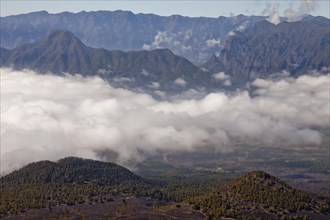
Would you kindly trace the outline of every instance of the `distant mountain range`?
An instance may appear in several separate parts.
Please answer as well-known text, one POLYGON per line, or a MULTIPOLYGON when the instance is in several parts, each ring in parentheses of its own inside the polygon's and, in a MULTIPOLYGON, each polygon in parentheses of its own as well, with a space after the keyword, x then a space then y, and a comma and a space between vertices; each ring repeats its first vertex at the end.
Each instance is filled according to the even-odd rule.
POLYGON ((71 32, 80 39, 85 45, 96 48, 102 47, 108 50, 120 50, 124 51, 141 50, 150 50, 160 48, 168 48, 178 55, 183 56, 196 65, 200 65, 209 59, 213 53, 219 53, 223 47, 229 32, 236 30, 242 30, 266 18, 259 16, 245 16, 241 15, 233 17, 225 17, 221 16, 217 18, 195 17, 197 18, 185 17, 179 15, 165 16, 160 16, 152 14, 135 14, 129 11, 104 11, 72 13, 68 12, 53 14, 43 11, 0 18, 1 46, 8 49, 12 49, 23 44, 32 43, 43 38, 52 30, 56 29, 67 30, 71 32))
POLYGON ((285 21, 277 25, 264 21, 259 22, 242 32, 235 32, 235 35, 229 38, 223 49, 218 57, 214 56, 206 63, 202 66, 213 72, 224 71, 229 75, 252 80, 258 77, 266 77, 271 74, 284 70, 289 71, 292 76, 296 76, 302 74, 306 74, 312 70, 321 70, 330 67, 330 20, 322 17, 317 17, 308 20, 289 23, 285 21))
POLYGON ((157 49, 149 51, 133 51, 129 52, 115 51, 108 51, 104 49, 95 49, 86 46, 69 31, 55 30, 44 38, 34 43, 21 46, 11 50, 1 48, 1 66, 13 67, 16 69, 21 69, 28 68, 43 73, 51 72, 59 75, 63 75, 63 73, 80 74, 84 76, 91 76, 98 75, 116 85, 125 85, 131 88, 141 87, 147 90, 178 91, 189 88, 204 87, 210 85, 210 76, 184 58, 176 55, 170 49, 157 49))
MULTIPOLYGON (((308 16, 301 21, 295 22, 284 22, 274 25, 260 17, 253 17, 240 16, 229 18, 222 17, 216 18, 193 18, 178 16, 162 17, 154 15, 135 14, 123 11, 109 12, 100 12, 62 13, 53 15, 46 12, 39 12, 1 18, 1 43, 0 66, 18 69, 28 68, 41 73, 50 72, 61 75, 65 73, 93 76, 97 75, 109 81, 115 86, 140 90, 160 97, 164 93, 175 94, 190 89, 195 89, 208 92, 218 90, 241 88, 247 82, 259 77, 266 78, 270 75, 284 71, 288 71, 291 76, 298 76, 304 74, 310 74, 313 69, 323 73, 328 73, 330 65, 330 39, 329 18, 308 16), (138 38, 150 39, 142 34, 154 33, 156 27, 163 28, 179 35, 184 30, 193 30, 186 39, 195 39, 191 41, 181 39, 169 38, 170 44, 163 45, 164 49, 155 49, 149 47, 144 50, 140 47, 142 43, 138 38), (174 48, 172 44, 195 48, 196 42, 202 45, 206 38, 221 36, 215 39, 223 39, 228 37, 227 42, 218 46, 215 40, 207 52, 198 49, 201 53, 210 53, 210 59, 202 65, 196 66, 185 58, 190 59, 191 51, 187 55, 174 48), (82 42, 86 42, 90 45, 105 46, 106 48, 139 49, 139 51, 128 51, 110 50, 88 47, 82 42), (213 75, 220 72, 224 72, 230 81, 226 83, 213 75), (66 30, 51 30, 52 27, 60 27, 74 31, 74 33, 66 30), (17 45, 21 45, 10 50, 4 47, 11 48, 17 45), (213 52, 222 49, 217 55, 213 52), (85 28, 82 32, 83 23, 85 28), (220 32, 214 33, 215 29, 220 32), (83 40, 78 39, 79 35, 83 40)), ((155 37, 156 41, 161 41, 168 36, 163 36, 155 37)))

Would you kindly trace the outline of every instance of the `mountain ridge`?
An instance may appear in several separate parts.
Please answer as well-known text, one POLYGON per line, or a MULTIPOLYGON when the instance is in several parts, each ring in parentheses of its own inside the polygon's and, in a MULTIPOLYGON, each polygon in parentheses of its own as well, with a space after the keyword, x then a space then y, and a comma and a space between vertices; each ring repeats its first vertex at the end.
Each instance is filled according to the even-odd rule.
POLYGON ((277 25, 275 25, 267 21, 262 21, 247 29, 243 32, 237 32, 229 39, 218 57, 211 59, 202 66, 212 72, 223 71, 232 76, 249 80, 253 80, 256 78, 264 78, 273 73, 280 72, 284 70, 289 72, 291 76, 297 76, 308 73, 308 71, 317 70, 322 72, 322 69, 330 66, 329 56, 330 46, 330 30, 328 24, 330 20, 317 17, 306 21, 288 22, 284 21, 277 25))
POLYGON ((184 89, 208 85, 210 80, 209 76, 198 67, 194 65, 184 58, 176 55, 169 49, 156 49, 149 51, 132 51, 128 52, 118 51, 108 51, 102 48, 93 48, 85 46, 73 33, 63 30, 53 30, 43 39, 34 43, 21 46, 10 51, 5 49, 0 50, 5 52, 1 54, 1 66, 6 67, 11 67, 18 70, 28 68, 36 71, 40 73, 46 73, 50 72, 54 74, 61 75, 65 73, 76 74, 80 74, 84 76, 99 76, 113 83, 113 85, 120 84, 118 85, 127 84, 131 88, 142 87, 151 91, 158 89, 175 92, 184 89), (175 84, 175 80, 179 78, 183 79, 186 85, 181 85, 175 84), (157 82, 160 85, 156 88, 150 88, 153 82, 157 82))
POLYGON ((1 46, 11 50, 16 47, 27 43, 31 43, 41 39, 46 36, 49 31, 55 29, 62 29, 67 30, 75 34, 85 45, 96 48, 100 47, 110 50, 118 50, 127 51, 147 49, 148 50, 159 48, 170 48, 174 53, 185 57, 196 65, 203 64, 214 52, 220 52, 229 32, 241 26, 247 27, 257 21, 265 19, 263 16, 245 16, 209 18, 207 17, 190 17, 177 15, 167 16, 161 16, 153 14, 135 14, 129 11, 119 11, 107 11, 77 12, 79 13, 66 12, 51 14, 45 11, 31 13, 5 17, 1 17, 1 46))
MULTIPOLYGON (((330 20, 322 17, 307 17, 301 21, 295 22, 283 22, 277 25, 272 24, 266 20, 258 22, 242 31, 236 31, 228 39, 218 57, 214 52, 210 59, 199 68, 185 58, 177 55, 168 48, 125 52, 118 50, 109 51, 103 48, 94 48, 87 46, 73 33, 66 30, 51 30, 46 37, 36 42, 20 46, 12 50, 0 47, 0 66, 18 69, 28 68, 41 73, 51 72, 60 75, 65 73, 78 74, 85 76, 98 76, 110 82, 113 86, 146 92, 157 98, 163 98, 165 94, 174 95, 190 89, 205 92, 231 90, 242 87, 257 78, 268 78, 270 75, 286 71, 294 78, 304 74, 312 74, 315 70, 327 75, 327 69, 330 65, 329 55, 330 47, 330 32, 327 24, 330 20), (218 80, 213 74, 223 72, 230 77, 229 86, 218 80)), ((122 16, 136 16, 127 12, 122 16)), ((178 18, 174 15, 173 19, 177 22, 178 18)))

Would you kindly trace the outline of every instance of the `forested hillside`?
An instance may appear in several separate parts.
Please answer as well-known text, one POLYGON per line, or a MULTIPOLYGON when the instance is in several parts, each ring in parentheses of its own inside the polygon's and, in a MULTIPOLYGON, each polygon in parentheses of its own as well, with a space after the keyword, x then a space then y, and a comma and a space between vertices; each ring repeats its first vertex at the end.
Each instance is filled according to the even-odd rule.
POLYGON ((254 171, 234 180, 229 184, 220 188, 214 192, 206 196, 194 200, 196 209, 200 209, 212 219, 218 219, 224 216, 234 218, 247 218, 253 216, 254 218, 267 219, 277 219, 286 216, 286 218, 300 219, 304 218, 309 219, 308 212, 329 214, 330 209, 329 198, 321 197, 310 195, 303 191, 293 188, 281 180, 262 171, 254 171))
POLYGON ((123 195, 131 195, 137 198, 149 198, 161 200, 165 206, 177 202, 190 203, 193 209, 199 212, 199 210, 211 219, 219 219, 224 216, 241 219, 252 218, 271 219, 284 217, 295 218, 308 218, 312 215, 323 217, 329 215, 329 198, 308 194, 304 191, 293 188, 281 180, 262 171, 255 171, 238 178, 234 178, 234 174, 204 172, 185 169, 173 170, 166 174, 145 178, 138 176, 125 168, 115 164, 79 158, 69 157, 56 162, 44 161, 32 163, 1 178, 0 215, 4 216, 8 215, 12 216, 24 213, 32 208, 48 209, 49 214, 52 210, 62 206, 68 207, 87 204, 91 205, 100 204, 105 204, 119 198, 123 195), (228 178, 233 178, 229 183, 228 178))

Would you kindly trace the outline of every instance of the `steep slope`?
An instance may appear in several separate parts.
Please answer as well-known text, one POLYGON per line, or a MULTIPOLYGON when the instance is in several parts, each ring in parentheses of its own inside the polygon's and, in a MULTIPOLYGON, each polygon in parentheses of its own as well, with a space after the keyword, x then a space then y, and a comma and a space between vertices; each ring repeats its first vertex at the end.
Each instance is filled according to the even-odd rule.
POLYGON ((29 68, 43 73, 47 72, 58 73, 66 72, 71 73, 78 73, 85 74, 88 72, 93 73, 92 55, 92 50, 84 45, 71 32, 56 30, 51 32, 46 38, 34 43, 21 46, 11 51, 9 57, 3 65, 13 66, 17 69, 29 68))
POLYGON ((223 17, 213 18, 198 17, 194 18, 175 15, 166 17, 152 14, 135 14, 129 11, 118 11, 105 11, 72 13, 66 12, 55 14, 50 14, 44 11, 5 17, 0 18, 1 46, 10 49, 42 39, 53 29, 64 29, 72 32, 81 39, 84 44, 96 48, 100 47, 110 50, 121 50, 125 51, 162 48, 169 48, 177 54, 183 56, 192 62, 199 65, 205 62, 213 53, 217 53, 221 50, 229 32, 233 30, 240 29, 251 25, 256 21, 264 20, 264 17, 248 16, 223 17))
POLYGON ((28 68, 43 73, 53 73, 61 75, 64 73, 79 74, 86 76, 91 76, 98 75, 107 80, 111 81, 115 84, 123 84, 127 85, 131 88, 140 87, 147 89, 160 89, 164 91, 178 91, 187 85, 185 89, 190 87, 203 86, 207 86, 210 80, 207 74, 184 58, 176 55, 168 49, 157 49, 150 51, 133 51, 129 52, 115 51, 108 51, 104 49, 95 49, 86 46, 70 32, 61 30, 54 30, 49 33, 46 38, 31 44, 24 45, 7 52, 5 48, 3 55, 1 53, 1 60, 6 61, 0 66, 6 66, 18 69, 28 68), (177 78, 181 78, 187 83, 184 85, 178 85, 174 83, 177 78), (151 84, 157 82, 157 88, 150 88, 151 84))
POLYGON ((4 48, 0 47, 0 66, 2 66, 7 60, 9 56, 10 52, 11 51, 4 48))
POLYGON ((229 184, 221 188, 217 191, 207 196, 199 198, 195 202, 195 206, 199 208, 211 218, 218 219, 222 217, 245 218, 249 216, 254 218, 271 219, 276 219, 282 216, 289 216, 302 218, 302 214, 314 216, 312 212, 318 213, 322 212, 321 217, 324 217, 330 213, 329 204, 329 198, 317 198, 304 192, 304 191, 293 188, 281 180, 262 171, 253 171, 233 181, 229 184))
POLYGON ((330 67, 329 50, 330 52, 330 38, 329 19, 318 17, 303 21, 289 23, 284 21, 276 26, 266 21, 262 21, 258 23, 253 27, 247 29, 243 32, 236 32, 227 42, 218 59, 214 59, 203 65, 203 67, 212 70, 213 72, 220 71, 224 71, 234 77, 239 78, 239 77, 252 80, 258 77, 266 77, 270 74, 280 72, 284 70, 289 71, 292 76, 309 73, 307 72, 311 70, 322 70, 322 68, 330 67))

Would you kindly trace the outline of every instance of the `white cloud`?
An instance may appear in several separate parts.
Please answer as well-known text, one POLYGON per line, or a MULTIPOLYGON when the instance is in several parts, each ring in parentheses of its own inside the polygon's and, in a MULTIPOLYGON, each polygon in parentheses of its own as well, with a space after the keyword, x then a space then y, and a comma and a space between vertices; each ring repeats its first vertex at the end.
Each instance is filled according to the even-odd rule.
POLYGON ((151 82, 151 84, 147 87, 154 89, 159 89, 160 88, 160 84, 157 82, 151 82))
POLYGON ((230 80, 228 79, 226 79, 223 83, 224 86, 231 86, 232 84, 230 80))
POLYGON ((77 76, 60 77, 51 75, 38 75, 30 71, 17 72, 1 68, 1 172, 6 173, 30 162, 47 159, 54 160, 67 156, 79 156, 98 159, 99 152, 110 150, 118 154, 118 162, 122 164, 133 158, 141 160, 144 155, 177 151, 191 151, 205 147, 212 147, 219 151, 229 151, 233 140, 249 141, 270 147, 279 144, 286 147, 320 143, 321 137, 318 128, 329 128, 329 107, 329 75, 321 76, 302 76, 297 79, 287 78, 275 81, 257 79, 252 85, 256 88, 254 96, 244 91, 229 95, 220 92, 208 94, 199 99, 188 98, 169 101, 157 101, 148 95, 136 93, 123 89, 115 89, 99 78, 84 78, 77 76))
MULTIPOLYGON (((290 7, 284 10, 284 16, 286 17, 289 22, 293 22, 301 20, 304 16, 316 10, 317 6, 318 8, 317 0, 298 0, 296 1, 291 1, 290 3, 290 7)), ((270 22, 276 25, 280 23, 280 19, 279 10, 280 5, 277 3, 271 3, 267 2, 266 7, 262 12, 262 14, 269 14, 269 17, 266 19, 270 22)))
POLYGON ((218 72, 220 73, 216 73, 211 76, 217 80, 221 80, 220 81, 224 80, 229 79, 229 76, 227 75, 223 72, 218 72))
POLYGON ((116 83, 130 82, 134 81, 134 79, 126 77, 115 77, 111 80, 116 83))
POLYGON ((145 76, 149 76, 150 74, 147 70, 143 69, 142 68, 141 74, 145 76))
POLYGON ((154 94, 155 94, 162 98, 165 98, 166 97, 166 93, 164 91, 156 90, 155 89, 154 94))
POLYGON ((278 3, 267 3, 267 7, 264 9, 262 13, 265 14, 269 14, 269 18, 267 18, 268 21, 276 25, 280 23, 281 22, 280 20, 280 16, 278 11, 280 6, 279 5, 278 3))
POLYGON ((181 78, 178 78, 174 80, 174 84, 182 87, 185 87, 187 83, 186 82, 183 78, 179 77, 181 78))
POLYGON ((143 43, 142 49, 145 50, 151 50, 152 49, 151 46, 152 45, 144 44, 143 43))
POLYGON ((98 73, 99 74, 105 75, 109 73, 111 71, 104 69, 100 69, 97 71, 98 73))
POLYGON ((237 31, 241 31, 241 32, 245 30, 246 28, 246 26, 242 25, 238 26, 236 29, 237 31))
POLYGON ((301 20, 302 17, 312 12, 316 9, 318 5, 316 0, 301 0, 299 5, 298 9, 294 9, 294 4, 291 4, 291 7, 285 10, 284 12, 284 16, 287 17, 288 21, 291 22, 297 21, 301 20))
POLYGON ((231 86, 232 84, 230 80, 230 77, 223 72, 218 72, 220 73, 216 73, 212 75, 212 77, 219 81, 223 81, 223 85, 226 86, 231 86))
POLYGON ((158 31, 154 38, 153 42, 150 43, 152 44, 143 44, 143 45, 142 49, 147 50, 149 50, 161 48, 168 48, 176 52, 188 52, 192 50, 192 48, 190 45, 186 46, 184 41, 188 40, 191 38, 192 34, 191 30, 187 30, 186 32, 175 33, 166 31, 158 31))
POLYGON ((229 32, 228 32, 227 36, 230 37, 230 36, 234 36, 237 34, 234 32, 243 32, 245 30, 249 23, 249 21, 247 21, 243 23, 237 27, 233 30, 229 32))
POLYGON ((210 39, 206 40, 206 43, 208 47, 213 47, 217 45, 220 45, 220 39, 210 39))
POLYGON ((233 31, 230 31, 228 34, 228 36, 235 36, 237 34, 233 31))
POLYGON ((173 40, 176 38, 176 35, 173 33, 165 31, 158 31, 154 38, 154 40, 150 45, 146 44, 143 45, 143 49, 147 50, 159 48, 166 48, 168 44, 174 44, 177 42, 173 40))

